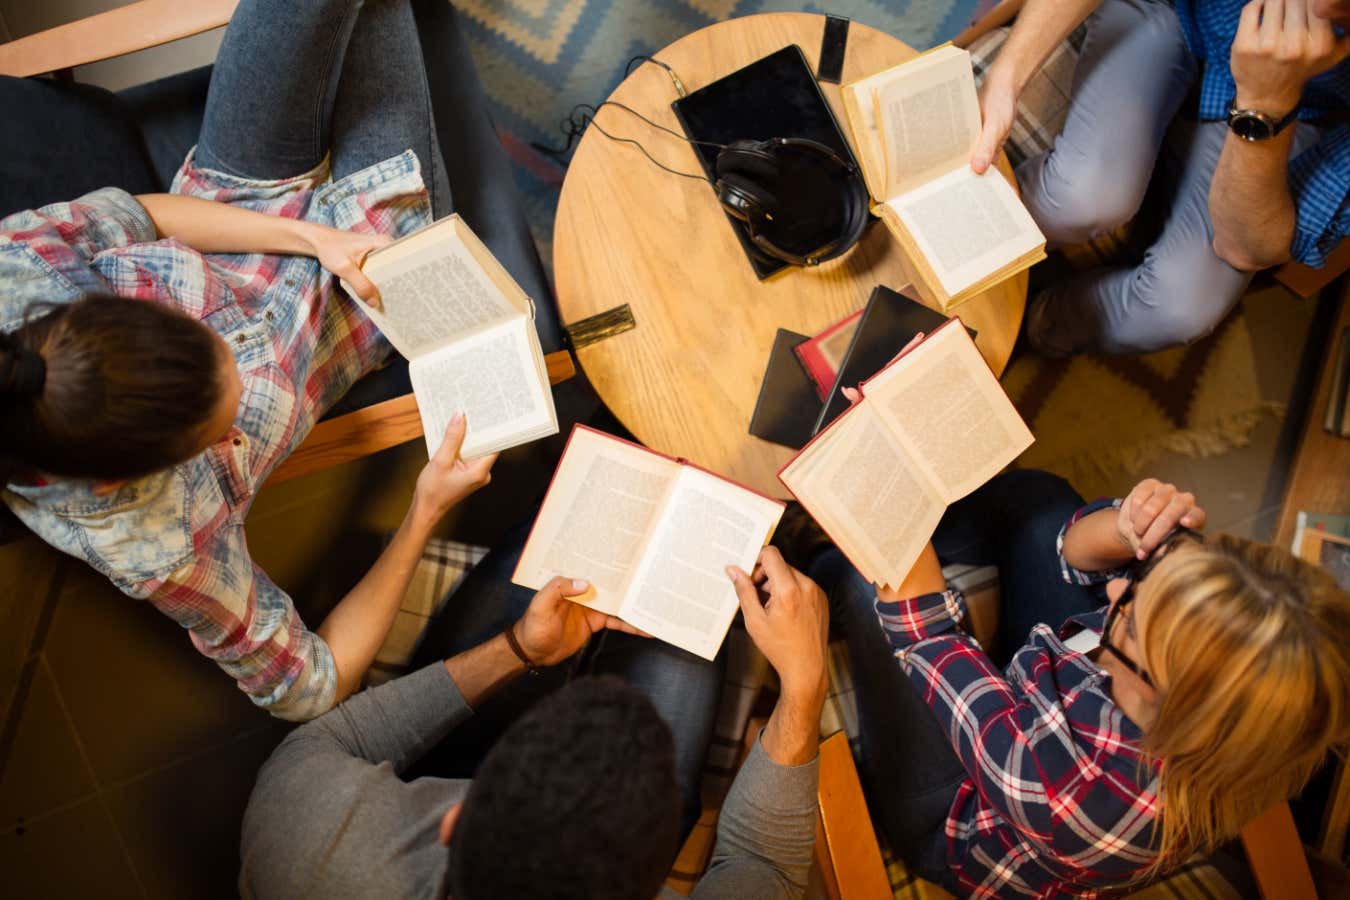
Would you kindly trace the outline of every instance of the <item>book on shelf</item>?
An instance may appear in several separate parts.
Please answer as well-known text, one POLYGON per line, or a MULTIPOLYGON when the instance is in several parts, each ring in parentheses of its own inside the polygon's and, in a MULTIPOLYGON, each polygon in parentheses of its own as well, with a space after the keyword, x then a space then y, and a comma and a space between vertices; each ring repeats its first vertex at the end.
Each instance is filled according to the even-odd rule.
POLYGON ((1013 188, 994 165, 978 176, 968 164, 980 134, 981 120, 969 52, 946 43, 914 59, 841 86, 846 118, 874 210, 903 248, 914 285, 926 303, 944 313, 1043 258, 1045 240, 1013 188))
POLYGON ((463 411, 467 428, 460 455, 465 458, 482 456, 557 433, 558 425, 545 361, 534 324, 534 303, 457 213, 437 221, 369 254, 361 269, 381 292, 381 310, 359 304, 399 353, 409 360, 409 375, 417 401, 429 455, 435 455, 452 415, 463 411))
POLYGON ((895 586, 901 583, 931 537, 946 507, 992 478, 1033 442, 1032 436, 959 320, 953 317, 861 385, 862 398, 820 433, 779 472, 780 479, 860 572, 871 582, 895 586))
POLYGON ((1330 573, 1343 590, 1350 591, 1350 537, 1331 531, 1315 528, 1307 528, 1301 534, 1296 550, 1296 555, 1305 560, 1321 567, 1330 573))
POLYGON ((1350 540, 1350 515, 1321 513, 1312 511, 1299 510, 1296 514, 1295 530, 1290 549, 1297 556, 1301 556, 1304 534, 1319 533, 1330 535, 1339 540, 1350 540))
POLYGON ((572 432, 511 580, 536 591, 557 575, 588 580, 587 593, 569 599, 623 620, 660 639, 708 659, 714 658, 740 605, 734 588, 724 569, 731 564, 749 572, 780 519, 786 505, 684 461, 667 456, 579 424, 572 432))

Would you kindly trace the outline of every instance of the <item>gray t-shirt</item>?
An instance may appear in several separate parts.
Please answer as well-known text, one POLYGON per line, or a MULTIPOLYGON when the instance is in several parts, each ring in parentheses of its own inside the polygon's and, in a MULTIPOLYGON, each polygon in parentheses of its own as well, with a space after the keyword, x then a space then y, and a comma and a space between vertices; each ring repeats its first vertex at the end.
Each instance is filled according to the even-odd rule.
MULTIPOLYGON (((373 897, 442 900, 446 897, 445 874, 448 853, 437 837, 444 811, 464 797, 471 782, 426 777, 405 783, 399 775, 473 714, 444 666, 438 663, 356 696, 288 735, 260 771, 243 823, 239 888, 244 900, 315 898, 338 900, 373 897)), ((698 900, 740 899, 795 900, 804 893, 815 837, 817 761, 798 767, 777 766, 757 742, 731 787, 719 820, 717 839, 707 873, 691 895, 698 900)), ((660 900, 679 896, 663 889, 660 900)))

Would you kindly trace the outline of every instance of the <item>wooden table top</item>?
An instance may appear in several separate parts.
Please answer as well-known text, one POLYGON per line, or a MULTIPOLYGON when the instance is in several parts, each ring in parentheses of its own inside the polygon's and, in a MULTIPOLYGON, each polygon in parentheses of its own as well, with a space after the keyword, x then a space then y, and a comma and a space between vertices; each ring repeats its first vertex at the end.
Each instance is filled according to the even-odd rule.
MULTIPOLYGON (((581 140, 563 185, 555 224, 554 265, 557 294, 564 322, 572 322, 629 303, 637 327, 578 350, 579 362, 601 397, 633 434, 656 451, 683 457, 774 497, 789 496, 775 474, 795 452, 748 434, 748 425, 777 328, 813 335, 862 307, 877 283, 898 289, 910 284, 900 249, 884 227, 873 225, 860 243, 842 257, 813 268, 790 268, 764 282, 757 280, 711 188, 659 170, 633 145, 612 141, 590 128, 581 140)), ((655 55, 672 67, 690 92, 787 45, 797 43, 815 71, 825 17, 807 13, 773 13, 720 22, 687 35, 655 55)), ((964 322, 978 331, 977 344, 996 375, 1002 373, 1016 337, 1026 303, 1027 276, 1024 271, 957 309, 964 322)), ((609 97, 682 134, 669 104, 677 97, 669 75, 658 66, 643 63, 609 97)), ((916 56, 916 52, 898 39, 855 22, 850 25, 843 77, 845 83, 916 56)), ((663 164, 689 173, 702 171, 690 146, 612 107, 602 107, 596 121, 612 134, 636 138, 663 164)), ((820 84, 839 122, 845 122, 838 87, 820 84)), ((1012 180, 1007 161, 1000 159, 1001 170, 1012 180)))

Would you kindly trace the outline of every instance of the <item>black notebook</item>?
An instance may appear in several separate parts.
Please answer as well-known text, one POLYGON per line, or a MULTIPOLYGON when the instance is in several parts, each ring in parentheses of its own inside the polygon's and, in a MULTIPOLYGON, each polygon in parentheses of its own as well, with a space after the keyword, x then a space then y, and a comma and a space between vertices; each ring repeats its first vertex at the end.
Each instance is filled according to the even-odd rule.
MULTIPOLYGON (((739 140, 761 141, 776 138, 807 138, 825 145, 848 161, 857 165, 850 147, 798 45, 791 44, 673 102, 671 107, 689 139, 723 145, 739 140)), ((741 222, 726 216, 759 279, 763 279, 785 268, 788 264, 763 254, 752 244, 741 222)), ((820 246, 819 235, 811 234, 794 241, 794 235, 775 235, 776 243, 787 248, 807 252, 820 246)), ((693 145, 700 163, 710 179, 716 180, 717 146, 693 145)), ((794 199, 811 207, 820 201, 802 196, 794 199)), ((795 198, 778 198, 781 204, 795 198)))
POLYGON ((849 403, 840 390, 843 386, 855 386, 878 372, 919 332, 931 332, 946 321, 945 316, 887 287, 878 285, 872 293, 841 364, 833 386, 811 429, 811 435, 818 433, 848 407, 849 403))
POLYGON ((812 426, 821 403, 814 384, 792 350, 808 337, 785 329, 778 329, 749 426, 749 433, 769 441, 800 450, 812 435, 812 426))

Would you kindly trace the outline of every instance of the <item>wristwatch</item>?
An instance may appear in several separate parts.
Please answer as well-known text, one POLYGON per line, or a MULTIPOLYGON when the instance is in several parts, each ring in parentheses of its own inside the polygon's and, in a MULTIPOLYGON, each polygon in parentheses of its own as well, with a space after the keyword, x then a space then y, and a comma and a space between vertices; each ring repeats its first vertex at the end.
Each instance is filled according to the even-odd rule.
POLYGON ((1273 138, 1294 121, 1298 112, 1298 105, 1286 115, 1278 120, 1271 116, 1255 110, 1238 108, 1235 96, 1229 106, 1227 121, 1229 129, 1241 139, 1251 142, 1265 141, 1273 138))

